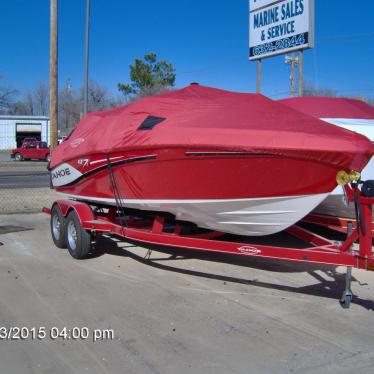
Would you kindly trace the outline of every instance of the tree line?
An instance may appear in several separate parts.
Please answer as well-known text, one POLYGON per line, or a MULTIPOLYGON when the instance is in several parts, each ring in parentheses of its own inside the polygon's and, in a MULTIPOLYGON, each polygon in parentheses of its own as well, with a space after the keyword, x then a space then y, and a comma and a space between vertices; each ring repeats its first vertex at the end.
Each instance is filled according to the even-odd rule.
MULTIPOLYGON (((338 91, 327 87, 317 87, 311 83, 306 81, 304 89, 304 96, 310 96, 331 97, 341 97, 343 96, 338 93, 338 91)), ((369 97, 364 95, 349 95, 344 97, 353 99, 357 99, 365 102, 369 104, 370 105, 374 106, 374 98, 369 97)))
MULTIPOLYGON (((44 116, 49 116, 49 89, 47 84, 43 82, 38 84, 32 89, 21 91, 0 83, 0 114, 3 115, 44 116)), ((76 90, 71 86, 69 79, 58 93, 58 117, 59 129, 63 135, 68 133, 82 117, 83 103, 83 88, 76 90)), ((89 111, 93 111, 102 110, 120 105, 124 102, 121 97, 114 97, 109 94, 105 86, 101 85, 94 81, 90 81, 88 88, 88 103, 89 111)))
MULTIPOLYGON (((158 60, 156 53, 150 53, 141 58, 137 58, 130 66, 129 83, 118 83, 117 88, 120 95, 111 95, 106 87, 93 80, 88 83, 88 112, 107 109, 122 105, 147 96, 151 96, 174 88, 176 77, 175 67, 169 62, 164 60, 158 60)), ((33 90, 21 91, 4 84, 0 75, 0 114, 17 115, 34 115, 49 116, 49 92, 47 83, 38 83, 33 90)), ((82 116, 83 106, 83 88, 74 89, 68 79, 63 88, 59 90, 58 105, 58 115, 59 129, 63 135, 71 131, 82 116)), ((329 88, 316 88, 313 84, 305 83, 304 96, 322 96, 339 97, 337 91, 329 88)), ((374 106, 374 98, 356 97, 374 106)))
MULTIPOLYGON (((134 63, 130 65, 130 83, 118 83, 117 88, 120 95, 112 95, 105 86, 93 80, 90 81, 88 87, 88 112, 107 109, 122 105, 146 96, 154 95, 173 88, 175 83, 176 76, 175 69, 171 63, 163 60, 158 61, 156 53, 149 53, 141 59, 135 59, 134 63)), ((2 76, 0 76, 0 115, 14 115, 49 116, 49 89, 47 84, 43 82, 39 83, 32 90, 19 90, 5 84, 2 76)), ((59 91, 58 96, 58 126, 61 134, 67 134, 71 131, 82 116, 84 91, 83 88, 74 89, 68 79, 59 91)))

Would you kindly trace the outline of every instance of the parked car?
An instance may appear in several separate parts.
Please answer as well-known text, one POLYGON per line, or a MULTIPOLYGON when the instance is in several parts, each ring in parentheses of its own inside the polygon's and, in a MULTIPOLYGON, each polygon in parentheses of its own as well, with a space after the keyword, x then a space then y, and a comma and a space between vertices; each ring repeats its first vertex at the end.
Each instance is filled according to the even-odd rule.
POLYGON ((10 155, 14 160, 19 161, 33 159, 37 159, 44 160, 48 162, 50 161, 50 150, 46 142, 36 141, 24 141, 21 147, 12 150, 10 155))

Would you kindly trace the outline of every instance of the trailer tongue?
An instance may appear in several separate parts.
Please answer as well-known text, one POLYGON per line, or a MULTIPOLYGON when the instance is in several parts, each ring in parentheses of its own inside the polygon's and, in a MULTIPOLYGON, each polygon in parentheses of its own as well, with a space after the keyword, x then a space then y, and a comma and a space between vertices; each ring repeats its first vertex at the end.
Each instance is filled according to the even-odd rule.
POLYGON ((374 258, 372 248, 372 236, 374 227, 372 221, 372 207, 374 203, 374 198, 365 197, 355 182, 345 186, 349 201, 354 202, 356 207, 357 219, 350 221, 340 219, 336 217, 316 216, 306 216, 305 221, 325 226, 336 231, 346 231, 347 235, 345 242, 338 243, 296 224, 285 231, 311 245, 306 248, 294 248, 288 247, 251 244, 249 238, 234 240, 226 238, 226 233, 204 230, 191 230, 191 224, 175 220, 171 215, 129 210, 125 210, 125 216, 115 207, 93 207, 83 202, 71 200, 59 200, 53 203, 52 208, 43 208, 44 212, 51 215, 51 231, 54 242, 59 248, 67 248, 73 257, 79 259, 86 258, 91 250, 92 239, 102 234, 113 234, 128 240, 146 244, 154 244, 192 250, 217 252, 274 259, 347 266, 346 287, 340 301, 344 308, 348 308, 352 299, 351 284, 351 269, 355 268, 374 271, 374 258), (352 250, 353 244, 358 241, 358 250, 352 250))

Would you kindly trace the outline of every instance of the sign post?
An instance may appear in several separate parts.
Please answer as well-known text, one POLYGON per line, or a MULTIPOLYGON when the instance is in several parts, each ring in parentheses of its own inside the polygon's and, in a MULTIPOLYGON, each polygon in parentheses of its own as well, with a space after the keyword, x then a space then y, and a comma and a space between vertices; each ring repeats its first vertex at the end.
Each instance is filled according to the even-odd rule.
POLYGON ((262 65, 262 61, 263 60, 259 59, 256 61, 257 65, 257 93, 260 94, 261 92, 261 83, 262 65))
POLYGON ((303 95, 303 87, 304 89, 303 80, 303 50, 300 50, 299 53, 298 62, 299 60, 299 97, 302 97, 303 95))

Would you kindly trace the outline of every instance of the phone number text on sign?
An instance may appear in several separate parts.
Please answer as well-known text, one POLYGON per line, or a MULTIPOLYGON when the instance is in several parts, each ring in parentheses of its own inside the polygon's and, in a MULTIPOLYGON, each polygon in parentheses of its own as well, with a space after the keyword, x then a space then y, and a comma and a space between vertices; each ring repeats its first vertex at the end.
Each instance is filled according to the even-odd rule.
POLYGON ((308 42, 308 33, 305 33, 294 36, 267 43, 257 46, 250 48, 250 57, 259 56, 265 56, 269 54, 287 49, 293 48, 297 49, 307 44, 308 42))

